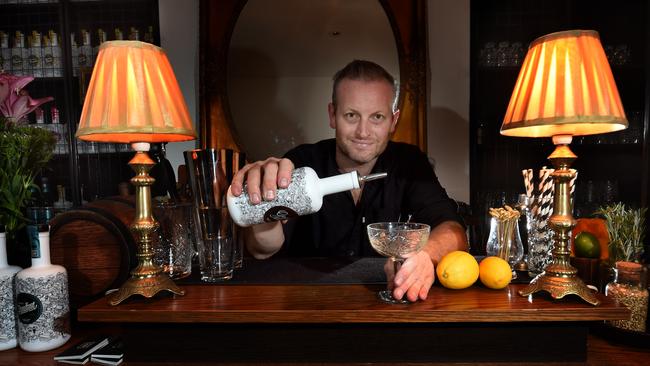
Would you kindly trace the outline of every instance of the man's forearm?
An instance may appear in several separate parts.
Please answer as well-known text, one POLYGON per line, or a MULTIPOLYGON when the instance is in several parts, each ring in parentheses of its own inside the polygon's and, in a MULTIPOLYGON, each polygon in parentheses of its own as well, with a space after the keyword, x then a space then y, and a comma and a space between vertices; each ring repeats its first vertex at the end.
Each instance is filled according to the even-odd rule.
POLYGON ((279 251, 284 241, 284 235, 281 222, 266 223, 252 226, 244 229, 244 237, 247 250, 251 255, 257 259, 266 259, 279 251))
POLYGON ((459 250, 467 250, 467 240, 465 232, 462 225, 454 221, 445 221, 433 228, 430 233, 428 242, 423 250, 427 252, 435 265, 439 262, 444 255, 452 251, 459 250))

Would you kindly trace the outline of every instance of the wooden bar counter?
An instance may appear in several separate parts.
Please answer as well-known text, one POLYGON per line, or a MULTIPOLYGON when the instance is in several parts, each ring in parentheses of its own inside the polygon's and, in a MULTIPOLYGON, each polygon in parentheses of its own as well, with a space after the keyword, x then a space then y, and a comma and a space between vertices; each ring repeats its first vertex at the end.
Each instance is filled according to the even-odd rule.
MULTIPOLYGON (((449 290, 435 284, 427 300, 405 305, 393 305, 380 302, 375 293, 386 285, 366 279, 357 284, 355 279, 342 281, 332 280, 332 273, 346 271, 352 263, 336 267, 336 271, 324 271, 311 265, 303 267, 302 274, 325 273, 326 277, 309 284, 288 280, 279 275, 275 282, 262 284, 240 274, 239 280, 216 285, 181 280, 186 296, 159 295, 152 299, 135 297, 118 306, 110 306, 104 297, 78 309, 77 339, 83 334, 105 331, 124 337, 126 365, 179 364, 256 364, 262 362, 301 364, 356 364, 379 363, 389 364, 473 362, 486 364, 573 363, 593 362, 592 348, 606 358, 624 350, 588 333, 591 326, 599 326, 603 320, 625 319, 631 314, 628 309, 599 294, 601 305, 594 307, 573 296, 553 301, 546 293, 522 298, 516 292, 525 284, 512 284, 502 290, 490 290, 478 284, 463 290, 449 290)), ((14 349, 19 364, 28 364, 31 355, 14 349)), ((643 350, 625 349, 639 357, 647 357, 650 353, 643 350)), ((0 364, 8 358, 0 352, 0 364)), ((369 263, 358 262, 364 269, 369 263)), ((635 359, 629 353, 625 360, 635 359)))

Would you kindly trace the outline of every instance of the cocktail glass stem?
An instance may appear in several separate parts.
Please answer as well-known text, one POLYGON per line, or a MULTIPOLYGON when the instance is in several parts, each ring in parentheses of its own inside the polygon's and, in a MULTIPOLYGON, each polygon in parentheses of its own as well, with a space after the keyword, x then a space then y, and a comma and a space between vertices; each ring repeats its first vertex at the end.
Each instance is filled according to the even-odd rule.
MULTIPOLYGON (((382 301, 387 302, 393 304, 406 304, 410 303, 408 300, 404 299, 399 300, 393 297, 391 288, 387 288, 386 290, 382 290, 378 292, 378 296, 382 301)), ((394 275, 396 275, 400 268, 404 260, 391 257, 390 259, 393 263, 394 275)))

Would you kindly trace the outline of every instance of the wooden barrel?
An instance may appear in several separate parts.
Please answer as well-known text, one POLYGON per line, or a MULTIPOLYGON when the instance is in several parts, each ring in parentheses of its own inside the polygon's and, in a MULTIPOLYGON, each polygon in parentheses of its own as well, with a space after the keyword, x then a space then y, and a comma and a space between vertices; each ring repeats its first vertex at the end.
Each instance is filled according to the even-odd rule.
POLYGON ((135 248, 135 241, 128 227, 135 215, 135 206, 133 198, 112 197, 91 202, 81 207, 58 214, 51 222, 51 255, 52 263, 62 265, 68 270, 69 282, 70 300, 73 307, 78 307, 104 295, 107 289, 120 287, 128 277, 131 269, 136 265, 135 248))

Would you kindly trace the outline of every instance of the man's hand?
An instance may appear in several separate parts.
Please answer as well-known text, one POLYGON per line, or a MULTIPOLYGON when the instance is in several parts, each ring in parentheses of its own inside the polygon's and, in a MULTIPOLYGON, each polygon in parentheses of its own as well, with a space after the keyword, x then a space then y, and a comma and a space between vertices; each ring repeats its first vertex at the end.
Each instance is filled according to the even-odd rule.
POLYGON ((244 179, 246 182, 249 199, 252 204, 257 204, 261 203, 262 198, 267 201, 275 200, 277 188, 285 188, 290 184, 292 172, 294 168, 294 164, 288 159, 271 157, 263 161, 259 161, 248 164, 241 168, 233 178, 231 185, 231 193, 235 196, 242 195, 244 179))
POLYGON ((392 293, 394 298, 401 299, 405 296, 409 301, 414 302, 418 300, 425 300, 431 287, 435 280, 433 263, 426 251, 421 251, 406 259, 395 276, 393 262, 390 258, 384 266, 388 279, 388 286, 392 293))
POLYGON ((397 274, 394 274, 393 264, 391 260, 386 263, 384 267, 388 279, 389 287, 393 292, 393 296, 397 299, 402 299, 404 295, 409 301, 426 300, 428 292, 435 280, 434 267, 445 254, 457 250, 467 250, 467 240, 464 229, 459 223, 452 221, 444 221, 431 230, 428 241, 424 248, 416 254, 406 259, 397 274))

